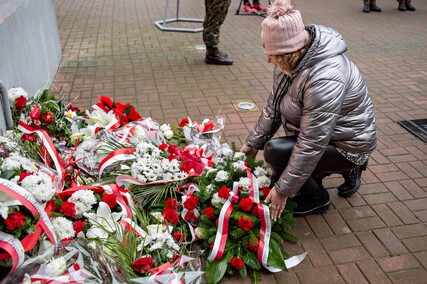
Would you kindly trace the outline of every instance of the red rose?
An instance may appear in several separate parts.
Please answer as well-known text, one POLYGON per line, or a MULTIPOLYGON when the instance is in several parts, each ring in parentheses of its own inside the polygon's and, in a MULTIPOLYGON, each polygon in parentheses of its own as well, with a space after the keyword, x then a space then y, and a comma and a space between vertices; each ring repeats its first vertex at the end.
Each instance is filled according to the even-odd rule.
POLYGON ((167 148, 167 144, 164 143, 158 146, 159 150, 163 151, 164 150, 167 148))
POLYGON ((263 187, 261 190, 264 195, 264 198, 266 198, 270 192, 271 191, 269 187, 263 187))
POLYGON ((172 209, 165 209, 162 213, 162 215, 168 223, 173 224, 177 224, 179 221, 179 216, 176 211, 175 211, 172 209))
POLYGON ((223 186, 223 187, 219 189, 218 194, 218 196, 224 199, 228 199, 230 195, 230 190, 231 192, 230 188, 229 188, 225 186, 223 186))
POLYGON ((249 230, 253 227, 252 220, 250 218, 243 216, 244 217, 240 217, 238 221, 238 227, 244 229, 242 230, 247 231, 249 230))
POLYGON ((21 96, 17 98, 16 97, 15 103, 15 107, 18 111, 19 110, 25 107, 27 103, 27 100, 25 96, 21 96))
POLYGON ((186 201, 183 204, 186 209, 191 210, 195 209, 196 208, 198 203, 198 199, 197 197, 190 194, 191 195, 187 195, 186 201))
POLYGON ((178 125, 179 127, 183 127, 188 124, 189 124, 189 118, 187 117, 185 118, 183 118, 178 125))
POLYGON ((76 236, 81 232, 84 230, 85 222, 83 221, 76 221, 73 226, 75 233, 76 236))
POLYGON ((202 130, 202 133, 205 132, 209 131, 213 129, 215 125, 214 124, 212 121, 210 121, 206 124, 205 124, 202 130))
POLYGON ((173 210, 177 209, 179 205, 176 199, 170 198, 168 198, 165 202, 165 207, 168 209, 173 209, 173 210))
POLYGON ((176 241, 180 242, 178 241, 184 241, 184 238, 181 232, 176 231, 176 232, 173 233, 173 237, 176 241))
POLYGON ((142 257, 131 263, 132 268, 137 272, 140 273, 149 271, 154 265, 154 263, 151 257, 142 257))
POLYGON ((113 194, 105 194, 102 196, 102 200, 111 208, 114 208, 117 204, 117 199, 115 195, 113 194))
POLYGON ((5 225, 6 223, 6 228, 9 230, 19 229, 25 222, 26 216, 25 216, 20 212, 15 212, 10 214, 9 214, 7 218, 4 221, 5 225))
POLYGON ((246 212, 250 212, 252 209, 253 205, 253 201, 249 198, 243 198, 241 199, 239 204, 241 209, 246 212))
POLYGON ((214 210, 212 206, 205 208, 204 213, 207 218, 212 219, 215 217, 214 212, 214 210))
POLYGON ((80 270, 80 266, 77 262, 73 264, 73 267, 75 271, 80 270))
POLYGON ((37 105, 36 105, 30 113, 30 118, 34 120, 39 120, 41 116, 41 111, 40 113, 41 107, 37 105))
POLYGON ((33 175, 32 173, 26 172, 22 172, 21 174, 20 172, 18 183, 20 183, 27 177, 33 175))
POLYGON ((41 120, 47 123, 52 123, 54 121, 55 117, 53 113, 51 112, 47 112, 43 114, 41 118, 41 120))
POLYGON ((68 202, 68 201, 63 203, 61 208, 60 211, 63 215, 67 217, 74 218, 75 216, 76 211, 75 208, 75 204, 72 202, 68 202))
POLYGON ((229 262, 231 267, 235 268, 233 269, 239 270, 243 268, 244 267, 244 263, 240 258, 236 257, 237 258, 231 258, 229 262))
POLYGON ((77 112, 75 113, 79 113, 80 111, 80 109, 76 107, 75 107, 71 104, 70 103, 67 107, 67 110, 77 112))
POLYGON ((256 238, 255 240, 251 241, 248 242, 248 248, 252 251, 257 252, 259 243, 259 240, 256 238))
POLYGON ((31 134, 23 134, 21 138, 21 139, 24 143, 26 141, 37 142, 37 135, 33 133, 31 134))

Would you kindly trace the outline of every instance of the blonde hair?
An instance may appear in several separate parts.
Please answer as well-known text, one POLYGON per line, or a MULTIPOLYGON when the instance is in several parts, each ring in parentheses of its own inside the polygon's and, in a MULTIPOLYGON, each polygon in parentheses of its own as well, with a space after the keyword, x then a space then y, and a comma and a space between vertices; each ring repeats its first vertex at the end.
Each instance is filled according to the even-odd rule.
POLYGON ((292 74, 292 70, 297 66, 298 62, 302 57, 305 53, 308 45, 310 41, 310 37, 308 31, 307 34, 306 40, 304 46, 300 49, 292 53, 277 55, 271 55, 276 57, 277 61, 277 67, 285 74, 290 77, 292 74))

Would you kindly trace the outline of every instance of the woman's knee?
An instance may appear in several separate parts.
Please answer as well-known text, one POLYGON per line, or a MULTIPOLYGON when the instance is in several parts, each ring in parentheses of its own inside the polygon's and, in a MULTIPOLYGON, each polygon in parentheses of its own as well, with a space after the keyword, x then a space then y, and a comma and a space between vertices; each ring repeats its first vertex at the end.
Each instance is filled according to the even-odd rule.
POLYGON ((292 152, 292 150, 296 140, 294 138, 286 137, 280 137, 278 138, 272 139, 267 142, 264 147, 264 159, 267 164, 280 164, 287 163, 292 152))

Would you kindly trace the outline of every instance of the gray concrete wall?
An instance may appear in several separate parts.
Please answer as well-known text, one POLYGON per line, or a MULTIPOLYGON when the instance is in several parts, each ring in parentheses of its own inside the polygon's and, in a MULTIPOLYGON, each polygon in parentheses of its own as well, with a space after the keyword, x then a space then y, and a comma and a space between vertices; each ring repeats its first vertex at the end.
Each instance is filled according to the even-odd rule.
POLYGON ((53 0, 0 0, 0 82, 2 90, 7 90, 13 87, 21 87, 27 91, 29 95, 35 95, 38 91, 50 86, 54 78, 58 68, 62 54, 60 44, 56 18, 55 8, 53 0))

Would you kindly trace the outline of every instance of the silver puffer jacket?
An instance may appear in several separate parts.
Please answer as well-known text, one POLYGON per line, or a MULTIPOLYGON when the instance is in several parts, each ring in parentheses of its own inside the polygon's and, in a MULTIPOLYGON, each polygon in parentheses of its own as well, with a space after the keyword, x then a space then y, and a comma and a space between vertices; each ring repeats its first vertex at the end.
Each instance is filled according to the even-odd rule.
POLYGON ((305 55, 295 69, 291 78, 287 77, 276 68, 274 74, 273 90, 268 99, 258 121, 246 140, 246 145, 262 150, 266 142, 272 138, 282 124, 287 135, 299 135, 287 166, 276 184, 277 191, 291 197, 295 196, 307 179, 311 175, 329 143, 350 153, 372 153, 376 146, 376 132, 374 112, 372 103, 369 97, 366 85, 358 68, 343 54, 347 49, 346 43, 340 34, 333 29, 318 25, 306 26, 312 36, 312 42, 305 55), (286 83, 290 84, 287 92, 279 104, 275 109, 275 94, 279 95, 278 86, 282 86, 286 83))

